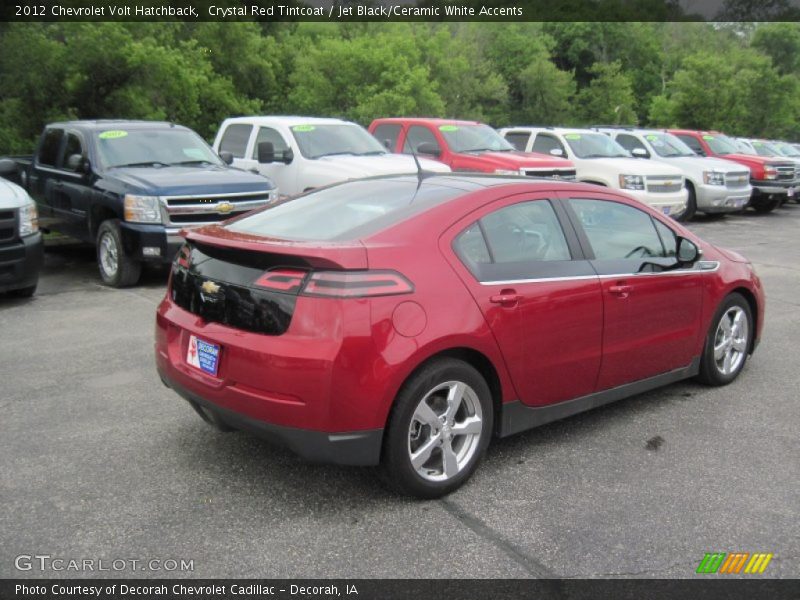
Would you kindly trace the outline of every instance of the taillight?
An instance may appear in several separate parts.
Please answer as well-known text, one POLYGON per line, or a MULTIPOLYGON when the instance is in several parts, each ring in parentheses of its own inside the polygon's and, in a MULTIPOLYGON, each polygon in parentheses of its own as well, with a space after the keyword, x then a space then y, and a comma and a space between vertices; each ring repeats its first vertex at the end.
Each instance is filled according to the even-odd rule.
POLYGON ((393 271, 319 271, 311 274, 299 295, 308 296, 337 297, 343 298, 385 296, 409 293, 413 292, 413 285, 402 275, 393 271))
POLYGON ((275 291, 295 293, 300 289, 307 274, 305 271, 294 269, 276 269, 267 272, 254 282, 256 286, 275 291))
POLYGON ((177 265, 187 268, 189 267, 190 251, 188 244, 184 244, 180 249, 176 257, 177 265))

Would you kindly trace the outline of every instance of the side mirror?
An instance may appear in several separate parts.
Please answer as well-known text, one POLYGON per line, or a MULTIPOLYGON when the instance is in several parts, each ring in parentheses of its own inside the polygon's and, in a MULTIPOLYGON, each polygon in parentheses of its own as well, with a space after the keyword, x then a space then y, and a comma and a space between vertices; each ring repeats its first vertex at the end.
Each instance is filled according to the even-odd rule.
POLYGON ((293 151, 291 148, 287 148, 283 153, 282 161, 283 163, 288 165, 289 164, 293 161, 294 156, 293 151))
POLYGON ((19 169, 17 163, 11 159, 0 159, 0 176, 12 176, 17 174, 19 169))
POLYGON ((437 144, 430 142, 422 142, 416 148, 416 153, 421 154, 437 157, 441 155, 441 151, 437 144))
POLYGON ((223 151, 218 154, 221 159, 225 164, 230 165, 233 163, 234 158, 232 153, 227 151, 223 151))
POLYGON ((645 148, 634 148, 631 152, 632 155, 636 158, 650 158, 650 155, 645 148))
POLYGON ((564 156, 564 152, 562 149, 558 148, 554 148, 549 151, 549 155, 550 154, 554 156, 562 157, 564 156))
POLYGON ((677 259, 680 264, 691 264, 697 261, 701 255, 701 251, 696 244, 686 238, 678 236, 677 241, 677 259))
POLYGON ((391 152, 393 148, 392 140, 387 138, 383 140, 383 144, 385 148, 391 152))
POLYGON ((276 162, 275 154, 274 149, 274 143, 267 141, 259 142, 257 148, 257 159, 259 163, 264 164, 276 162))
POLYGON ((73 154, 68 157, 65 165, 68 170, 76 172, 85 172, 84 167, 84 157, 80 154, 73 154))

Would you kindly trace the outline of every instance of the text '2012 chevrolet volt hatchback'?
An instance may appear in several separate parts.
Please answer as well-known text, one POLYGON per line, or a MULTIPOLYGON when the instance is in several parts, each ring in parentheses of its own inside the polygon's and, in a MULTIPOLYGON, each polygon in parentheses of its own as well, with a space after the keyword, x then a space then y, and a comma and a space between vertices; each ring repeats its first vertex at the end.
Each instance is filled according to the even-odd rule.
POLYGON ((679 224, 622 193, 584 184, 517 178, 453 174, 388 176, 336 184, 217 225, 191 230, 173 266, 167 293, 157 310, 155 350, 158 370, 164 383, 185 398, 206 421, 222 429, 246 429, 283 444, 309 460, 351 465, 381 465, 388 481, 401 492, 425 498, 439 497, 461 486, 474 471, 493 436, 502 437, 691 376, 711 385, 727 385, 737 377, 761 336, 765 299, 759 279, 745 257, 702 241, 679 224))

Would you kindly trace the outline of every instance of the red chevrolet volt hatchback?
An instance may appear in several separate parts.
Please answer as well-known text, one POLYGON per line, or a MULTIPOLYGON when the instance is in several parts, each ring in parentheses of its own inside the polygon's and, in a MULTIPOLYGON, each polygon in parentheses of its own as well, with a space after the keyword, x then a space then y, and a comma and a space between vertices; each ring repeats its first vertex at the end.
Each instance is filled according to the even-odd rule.
POLYGON ((701 240, 680 225, 623 194, 584 184, 517 178, 454 174, 430 176, 402 175, 352 181, 324 188, 230 221, 190 231, 172 269, 168 291, 157 311, 155 352, 161 380, 189 402, 205 421, 222 429, 246 429, 282 443, 309 460, 351 465, 381 465, 389 481, 401 492, 425 498, 439 497, 459 487, 474 471, 493 436, 502 437, 695 375, 706 384, 723 385, 735 380, 757 343, 763 326, 764 296, 759 279, 747 259, 701 240))

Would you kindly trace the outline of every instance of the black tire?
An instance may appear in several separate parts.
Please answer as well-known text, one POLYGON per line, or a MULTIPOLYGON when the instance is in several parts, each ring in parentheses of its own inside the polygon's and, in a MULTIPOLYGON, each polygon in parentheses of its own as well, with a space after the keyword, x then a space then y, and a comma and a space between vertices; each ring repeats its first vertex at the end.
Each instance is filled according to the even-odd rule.
POLYGON ((140 262, 132 258, 125 252, 118 220, 112 219, 102 222, 98 230, 96 243, 97 263, 100 274, 104 284, 117 288, 132 286, 138 282, 141 274, 142 266, 140 262), (111 260, 117 267, 112 269, 111 260), (105 258, 107 251, 109 259, 105 258))
POLYGON ((763 214, 771 212, 779 206, 780 202, 780 198, 778 195, 770 194, 763 194, 752 197, 750 204, 750 206, 754 209, 756 213, 763 214))
POLYGON ((683 212, 676 216, 675 219, 680 222, 686 222, 692 219, 695 215, 697 211, 696 194, 693 186, 688 180, 686 186, 688 193, 686 208, 683 212))
POLYGON ((716 311, 706 338, 698 377, 699 381, 708 385, 719 386, 727 385, 736 379, 744 367, 752 346, 754 327, 752 312, 749 303, 740 293, 732 293, 725 298, 716 311), (724 332, 721 332, 723 319, 730 319, 731 315, 740 312, 746 320, 747 332, 743 335, 735 336, 731 334, 732 342, 728 349, 735 351, 735 344, 741 348, 740 357, 734 369, 727 373, 719 364, 719 358, 715 356, 715 347, 724 341, 724 332))
POLYGON ((398 394, 390 415, 384 441, 381 465, 384 478, 391 487, 403 494, 425 499, 439 498, 457 489, 472 475, 486 452, 493 430, 493 406, 491 393, 486 382, 479 372, 467 363, 453 358, 441 358, 426 364, 408 379, 398 394), (447 389, 436 389, 455 382, 463 386, 463 397, 452 417, 437 413, 436 407, 447 407, 447 389), (439 418, 432 421, 438 425, 437 431, 415 418, 415 413, 423 402, 434 408, 430 414, 439 418), (412 452, 422 450, 427 444, 433 449, 427 453, 428 460, 418 467, 427 473, 424 478, 412 463, 412 452), (454 431, 469 421, 481 430, 477 433, 459 434, 454 431), (445 473, 445 448, 450 450, 449 455, 457 462, 447 461, 455 470, 451 476, 445 473), (425 466, 441 462, 441 473, 437 474, 433 466, 425 466), (438 482, 427 477, 442 477, 438 482))
POLYGON ((14 290, 9 292, 10 295, 15 297, 22 298, 28 298, 32 297, 35 293, 37 288, 37 284, 27 287, 14 290))

